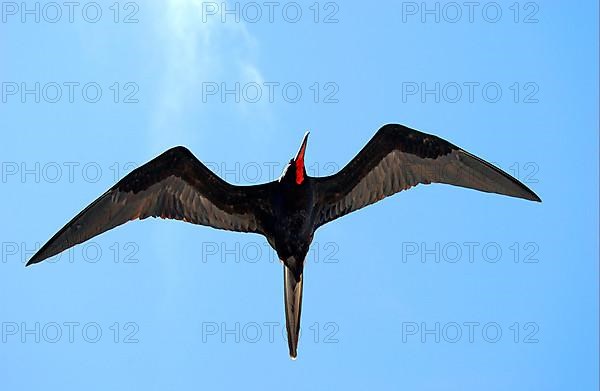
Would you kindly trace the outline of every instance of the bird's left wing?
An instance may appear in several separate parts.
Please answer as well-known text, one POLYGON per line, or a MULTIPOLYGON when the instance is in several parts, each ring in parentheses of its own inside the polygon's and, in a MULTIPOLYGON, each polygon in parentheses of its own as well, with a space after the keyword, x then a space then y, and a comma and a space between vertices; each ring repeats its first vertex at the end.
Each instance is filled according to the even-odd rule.
POLYGON ((420 132, 401 125, 390 124, 382 127, 353 160, 338 173, 328 177, 316 178, 317 198, 318 208, 316 220, 316 227, 378 201, 386 197, 419 184, 442 183, 536 201, 540 201, 539 197, 519 181, 487 162, 436 136, 420 132))
POLYGON ((157 217, 180 220, 226 230, 262 233, 262 216, 269 213, 267 200, 269 184, 250 186, 237 186, 227 183, 212 172, 203 164, 185 147, 174 147, 146 164, 134 170, 77 215, 46 243, 29 261, 27 265, 35 264, 113 228, 132 220, 150 217, 157 217))

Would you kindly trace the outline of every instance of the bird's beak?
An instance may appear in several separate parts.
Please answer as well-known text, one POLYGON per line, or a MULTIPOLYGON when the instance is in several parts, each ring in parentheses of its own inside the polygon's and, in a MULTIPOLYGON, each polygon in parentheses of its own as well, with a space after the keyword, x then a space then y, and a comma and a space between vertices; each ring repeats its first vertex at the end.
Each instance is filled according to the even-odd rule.
POLYGON ((303 140, 294 160, 297 162, 300 161, 304 162, 304 156, 306 148, 308 137, 310 133, 308 130, 303 137, 303 140))

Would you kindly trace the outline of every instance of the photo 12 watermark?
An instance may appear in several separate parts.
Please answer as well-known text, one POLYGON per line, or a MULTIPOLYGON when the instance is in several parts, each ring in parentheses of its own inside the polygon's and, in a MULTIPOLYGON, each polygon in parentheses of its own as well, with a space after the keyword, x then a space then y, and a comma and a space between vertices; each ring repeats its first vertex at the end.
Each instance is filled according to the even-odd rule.
POLYGON ((118 322, 78 321, 51 321, 45 322, 33 321, 1 321, 0 326, 1 340, 2 344, 75 344, 92 344, 103 343, 126 344, 139 344, 139 323, 130 321, 118 322))
POLYGON ((516 344, 536 344, 540 342, 539 336, 540 330, 539 323, 530 321, 522 322, 470 321, 458 322, 454 321, 446 322, 424 322, 408 321, 401 323, 401 339, 403 343, 439 344, 443 343, 450 344, 464 343, 473 344, 477 343, 492 344, 504 342, 508 342, 516 344))
POLYGON ((201 86, 202 96, 202 103, 247 103, 251 104, 264 103, 289 103, 293 104, 303 101, 310 102, 316 104, 335 104, 340 102, 339 96, 340 86, 335 82, 331 81, 302 83, 294 81, 289 81, 281 82, 277 81, 251 82, 228 82, 204 81, 201 86))
MULTIPOLYGON (((236 344, 279 343, 283 342, 287 343, 287 333, 285 324, 278 321, 259 321, 237 322, 209 321, 204 321, 201 325, 201 334, 202 342, 207 344, 214 343, 226 344, 231 343, 236 344)), ((333 321, 325 321, 323 322, 314 322, 300 329, 300 341, 305 343, 322 344, 336 344, 340 342, 340 327, 338 323, 333 321)))
POLYGON ((105 21, 113 23, 134 24, 139 23, 140 5, 136 2, 95 2, 61 1, 63 2, 47 1, 42 2, 36 1, 2 1, 0 5, 0 19, 3 24, 29 23, 42 24, 73 24, 77 23, 94 24, 105 21))
POLYGON ((540 22, 540 6, 538 2, 476 2, 472 1, 458 2, 453 1, 445 2, 417 2, 411 1, 401 3, 401 22, 405 23, 468 24, 484 23, 489 24, 495 24, 505 22, 515 24, 536 24, 540 22))
POLYGON ((112 182, 116 182, 136 168, 138 164, 134 162, 113 162, 108 164, 91 161, 86 161, 82 162, 76 161, 54 161, 44 162, 36 161, 32 162, 18 161, 4 161, 0 163, 0 182, 4 184, 29 183, 47 183, 51 184, 64 183, 74 184, 75 183, 97 183, 104 179, 112 182))
POLYGON ((105 82, 87 81, 83 82, 75 81, 48 81, 44 82, 36 81, 1 81, 0 86, 0 100, 2 104, 35 104, 46 103, 50 104, 65 103, 88 103, 93 104, 101 102, 106 102, 130 104, 139 103, 139 85, 135 82, 128 81, 122 82, 105 82))
MULTIPOLYGON (((287 165, 287 162, 272 162, 268 161, 258 162, 222 162, 208 161, 203 164, 217 175, 223 179, 235 183, 241 183, 256 184, 274 181, 278 179, 287 165)), ((305 167, 308 175, 315 177, 332 175, 340 170, 340 165, 335 162, 329 161, 313 161, 305 167)))
POLYGON ((531 81, 518 82, 476 81, 449 81, 445 82, 435 81, 430 82, 418 81, 406 81, 402 83, 401 89, 402 103, 442 103, 455 104, 466 103, 470 104, 479 103, 487 103, 492 104, 506 102, 517 104, 536 104, 540 102, 540 87, 538 83, 531 81))
POLYGON ((326 24, 335 24, 339 23, 340 7, 339 3, 330 1, 326 2, 279 2, 275 1, 259 2, 249 1, 251 2, 219 2, 203 1, 201 4, 201 22, 205 23, 217 21, 221 23, 274 24, 294 24, 303 23, 326 24))
POLYGON ((517 241, 506 243, 495 241, 470 241, 426 242, 406 241, 401 243, 401 260, 403 264, 502 264, 540 264, 540 245, 534 241, 517 241))
MULTIPOLYGON (((119 242, 111 242, 107 243, 94 241, 89 240, 83 243, 71 247, 56 255, 45 260, 44 264, 62 264, 67 263, 72 264, 76 263, 81 264, 99 264, 106 263, 127 265, 130 264, 138 264, 140 261, 140 247, 138 243, 133 241, 119 242)), ((1 258, 0 260, 1 264, 11 264, 16 263, 25 265, 28 260, 42 247, 39 242, 34 245, 30 245, 24 242, 10 241, 4 241, 0 243, 1 258)))
MULTIPOLYGON (((233 241, 221 242, 202 242, 201 249, 201 257, 202 263, 208 264, 227 263, 246 263, 250 264, 265 263, 279 263, 280 261, 276 253, 266 241, 247 241, 243 242, 233 241)), ((311 245, 305 258, 305 263, 322 264, 336 264, 340 262, 340 247, 338 243, 332 241, 324 242, 323 243, 315 241, 311 245)))

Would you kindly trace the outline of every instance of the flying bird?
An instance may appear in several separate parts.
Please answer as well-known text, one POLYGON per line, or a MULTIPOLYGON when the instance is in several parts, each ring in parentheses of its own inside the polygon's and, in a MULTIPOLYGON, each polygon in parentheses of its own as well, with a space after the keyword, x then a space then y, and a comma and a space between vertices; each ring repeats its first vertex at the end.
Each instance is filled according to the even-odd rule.
POLYGON ((382 127, 356 156, 338 173, 325 177, 311 177, 307 175, 304 162, 308 136, 307 132, 295 157, 291 159, 278 180, 258 185, 240 186, 229 184, 212 172, 185 147, 179 146, 168 150, 146 164, 132 171, 77 215, 59 231, 28 261, 27 266, 38 263, 63 251, 129 221, 151 217, 174 219, 224 230, 263 234, 283 264, 285 317, 290 358, 296 358, 300 327, 302 301, 304 261, 317 228, 338 218, 399 192, 420 184, 442 183, 541 202, 540 198, 522 183, 493 165, 438 137, 396 124, 390 124, 382 127))

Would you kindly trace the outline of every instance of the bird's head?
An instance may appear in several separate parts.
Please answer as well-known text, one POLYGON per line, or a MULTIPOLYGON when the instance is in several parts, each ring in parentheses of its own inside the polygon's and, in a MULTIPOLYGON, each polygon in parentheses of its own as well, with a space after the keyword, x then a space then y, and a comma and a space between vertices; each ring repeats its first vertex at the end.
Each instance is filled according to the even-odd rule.
POLYGON ((294 183, 292 184, 301 185, 305 180, 307 175, 304 163, 304 159, 309 132, 307 131, 304 136, 302 142, 298 151, 295 158, 291 159, 289 163, 286 167, 282 175, 279 180, 281 182, 294 183))

